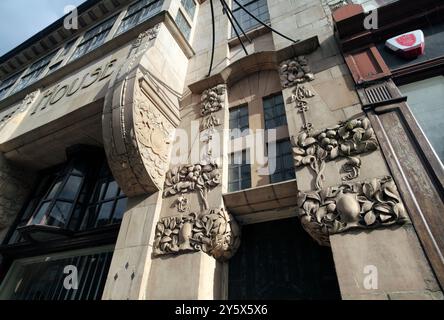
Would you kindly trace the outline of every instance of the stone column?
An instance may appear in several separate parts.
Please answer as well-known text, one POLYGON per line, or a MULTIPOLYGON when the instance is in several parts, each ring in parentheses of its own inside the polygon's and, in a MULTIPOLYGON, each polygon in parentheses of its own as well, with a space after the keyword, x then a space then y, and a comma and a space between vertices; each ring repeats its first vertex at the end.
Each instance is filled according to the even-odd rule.
POLYGON ((310 74, 310 57, 305 58, 297 57, 281 63, 280 70, 290 134, 293 140, 293 151, 299 190, 298 201, 300 221, 305 229, 320 245, 331 246, 342 297, 346 299, 431 299, 442 298, 442 294, 425 256, 382 153, 374 131, 368 119, 363 112, 348 71, 339 65, 315 74, 310 74))

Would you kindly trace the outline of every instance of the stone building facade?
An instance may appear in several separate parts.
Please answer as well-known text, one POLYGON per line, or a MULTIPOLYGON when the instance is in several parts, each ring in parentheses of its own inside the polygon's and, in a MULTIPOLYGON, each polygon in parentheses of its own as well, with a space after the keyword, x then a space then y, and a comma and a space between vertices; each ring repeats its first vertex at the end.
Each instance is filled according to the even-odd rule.
POLYGON ((444 47, 440 38, 444 8, 440 1, 429 0, 418 3, 406 1, 246 0, 226 1, 231 11, 223 10, 224 1, 193 0, 88 0, 78 8, 79 29, 66 30, 61 19, 0 58, 0 175, 1 299, 149 299, 443 299, 444 262, 442 134, 437 127, 444 117, 435 102, 443 91, 444 47), (415 61, 404 61, 382 48, 386 39, 414 29, 423 29, 431 49, 415 61), (368 30, 362 25, 368 11, 378 9, 378 29, 368 30), (235 17, 246 34, 237 37, 228 18, 235 17), (65 279, 75 273, 78 279, 67 287, 65 279), (271 26, 277 33, 260 24, 253 16, 271 26))

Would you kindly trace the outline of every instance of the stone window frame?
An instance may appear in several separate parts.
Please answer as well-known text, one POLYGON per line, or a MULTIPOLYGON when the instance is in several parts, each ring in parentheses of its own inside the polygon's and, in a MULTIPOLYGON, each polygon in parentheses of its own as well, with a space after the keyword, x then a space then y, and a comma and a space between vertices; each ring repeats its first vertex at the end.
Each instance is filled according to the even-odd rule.
POLYGON ((228 166, 228 192, 235 192, 251 188, 252 179, 251 178, 251 165, 248 160, 250 157, 250 149, 245 149, 240 151, 234 152, 229 155, 230 159, 230 162, 228 166), (240 154, 242 163, 236 163, 235 157, 240 154), (234 189, 231 188, 231 185, 235 185, 233 184, 237 183, 237 187, 234 189), (232 174, 236 174, 236 179, 231 178, 232 174), (242 183, 249 181, 249 185, 247 186, 242 183), (244 168, 246 168, 244 172, 244 168))
POLYGON ((128 31, 151 18, 155 15, 160 12, 164 3, 164 0, 139 0, 132 3, 128 6, 122 19, 118 23, 117 30, 114 37, 119 35, 128 31), (147 10, 148 15, 142 15, 142 12, 146 12, 144 11, 147 10), (132 12, 132 7, 136 7, 137 9, 132 12), (126 21, 131 21, 129 24, 125 25, 126 21), (135 17, 134 21, 130 20, 135 17))
MULTIPOLYGON (((247 32, 255 29, 261 26, 240 7, 232 0, 232 12, 234 16, 237 20, 244 31, 247 32), (254 23, 247 27, 242 23, 242 18, 246 16, 247 21, 254 21, 254 23)), ((266 14, 262 13, 268 17, 264 20, 261 14, 256 17, 265 23, 270 23, 270 15, 267 0, 238 0, 246 9, 250 9, 252 5, 256 4, 260 2, 265 2, 261 3, 260 7, 265 7, 267 10, 266 14)), ((231 38, 235 38, 236 34, 233 27, 231 29, 231 38)), ((238 30, 239 34, 241 34, 241 30, 238 30)), ((237 30, 237 25, 236 28, 237 30)))
POLYGON ((229 109, 229 126, 230 130, 234 129, 238 129, 241 131, 240 135, 233 135, 231 131, 231 140, 232 140, 245 136, 245 134, 249 128, 249 116, 250 118, 248 107, 248 103, 245 103, 229 109), (246 116, 247 120, 247 121, 246 125, 241 126, 240 124, 241 118, 245 118, 246 116), (241 114, 241 110, 245 112, 245 114, 241 114), (236 123, 233 122, 235 121, 236 123))

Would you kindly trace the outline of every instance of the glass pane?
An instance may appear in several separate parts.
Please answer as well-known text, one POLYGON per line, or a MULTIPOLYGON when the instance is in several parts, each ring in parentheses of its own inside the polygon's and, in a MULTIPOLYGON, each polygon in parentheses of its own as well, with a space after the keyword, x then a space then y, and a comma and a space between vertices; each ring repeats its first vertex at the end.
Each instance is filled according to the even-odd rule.
POLYGON ((430 143, 441 161, 444 162, 444 130, 442 129, 444 126, 444 76, 439 76, 398 87, 402 93, 408 97, 407 103, 430 143))
POLYGON ((42 204, 32 220, 31 224, 41 224, 43 219, 45 216, 49 207, 50 203, 51 202, 44 202, 46 203, 42 204))
POLYGON ((108 186, 104 200, 112 199, 116 197, 119 187, 116 181, 113 181, 109 183, 108 186))
POLYGON ((59 198, 65 199, 68 200, 74 200, 81 186, 82 180, 84 180, 80 177, 74 176, 70 176, 67 182, 63 188, 59 196, 59 198))
POLYGON ((108 224, 112 212, 114 201, 110 201, 110 202, 103 203, 100 207, 98 215, 96 222, 96 226, 100 226, 108 224))
POLYGON ((127 198, 123 198, 123 199, 118 200, 114 213, 113 219, 113 223, 116 223, 121 221, 124 214, 126 210, 127 202, 127 198))
POLYGON ((70 215, 72 206, 72 203, 67 202, 57 201, 53 207, 48 217, 46 224, 47 225, 62 227, 66 227, 69 220, 70 215))

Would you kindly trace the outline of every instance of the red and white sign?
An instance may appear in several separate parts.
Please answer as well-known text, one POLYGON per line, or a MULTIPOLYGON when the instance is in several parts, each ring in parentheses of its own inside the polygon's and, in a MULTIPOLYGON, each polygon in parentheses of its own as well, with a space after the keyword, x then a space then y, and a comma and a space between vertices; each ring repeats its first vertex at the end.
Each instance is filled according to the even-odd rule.
POLYGON ((402 57, 410 59, 415 58, 423 54, 425 50, 425 42, 424 35, 422 30, 416 30, 392 38, 387 40, 385 44, 387 47, 402 57))

